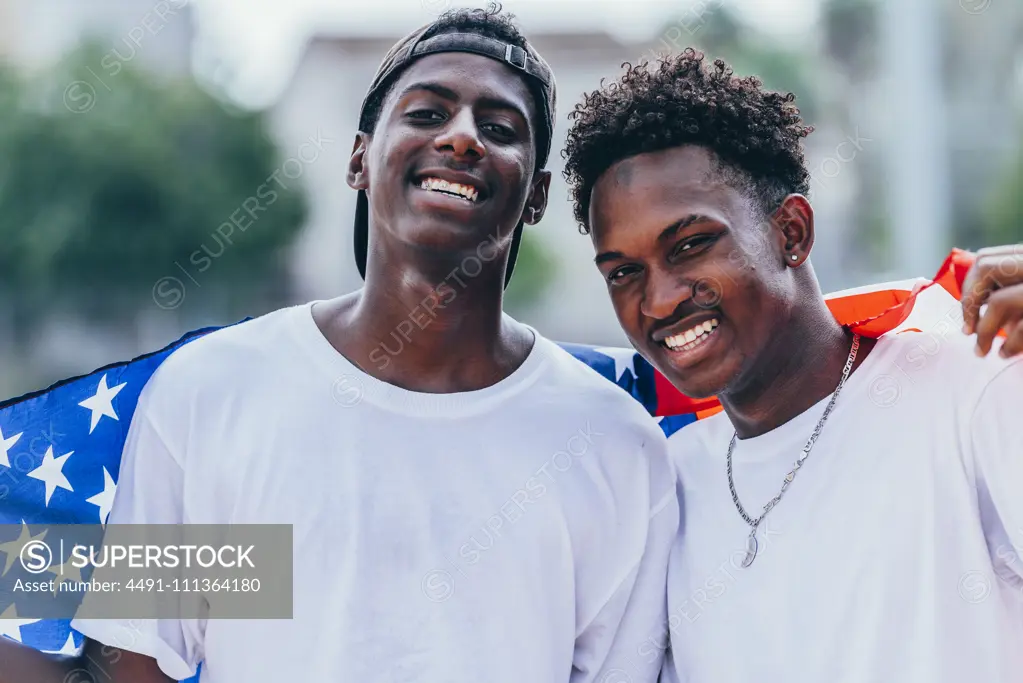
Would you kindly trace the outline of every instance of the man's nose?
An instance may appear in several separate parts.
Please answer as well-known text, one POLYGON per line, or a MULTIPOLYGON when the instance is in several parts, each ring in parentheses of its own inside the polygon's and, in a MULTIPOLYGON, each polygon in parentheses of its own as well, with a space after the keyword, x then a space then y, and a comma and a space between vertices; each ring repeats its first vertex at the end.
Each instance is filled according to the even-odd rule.
POLYGON ((649 273, 645 282, 641 304, 641 310, 644 316, 657 320, 667 319, 673 316, 680 304, 693 298, 693 293, 691 284, 667 273, 659 273, 655 271, 649 273))
POLYGON ((486 148, 480 137, 479 132, 473 112, 469 108, 465 108, 458 111, 448 122, 441 133, 436 137, 436 145, 439 150, 452 152, 457 158, 472 157, 477 159, 482 158, 486 155, 486 148))

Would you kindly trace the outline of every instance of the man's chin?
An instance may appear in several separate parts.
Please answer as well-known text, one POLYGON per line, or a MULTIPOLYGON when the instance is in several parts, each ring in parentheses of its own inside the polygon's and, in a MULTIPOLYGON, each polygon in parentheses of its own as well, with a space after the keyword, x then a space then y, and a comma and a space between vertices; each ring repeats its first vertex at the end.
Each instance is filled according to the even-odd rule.
POLYGON ((655 367, 668 381, 685 396, 695 399, 703 399, 717 397, 728 388, 734 375, 728 371, 726 359, 708 359, 702 362, 694 364, 678 364, 673 362, 669 352, 659 353, 655 367))

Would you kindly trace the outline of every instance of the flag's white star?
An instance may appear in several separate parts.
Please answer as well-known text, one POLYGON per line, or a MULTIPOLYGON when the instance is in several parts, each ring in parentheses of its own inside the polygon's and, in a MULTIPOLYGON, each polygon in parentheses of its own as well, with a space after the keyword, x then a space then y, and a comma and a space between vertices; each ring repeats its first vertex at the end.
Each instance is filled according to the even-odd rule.
POLYGON ((79 405, 92 411, 91 415, 90 434, 91 434, 103 416, 110 417, 118 421, 119 419, 112 406, 112 399, 126 386, 125 382, 112 388, 107 386, 107 376, 103 375, 100 380, 97 389, 97 393, 93 396, 79 403, 79 405))
POLYGON ((3 571, 0 572, 0 576, 5 575, 20 556, 23 548, 31 541, 42 541, 48 532, 44 530, 39 536, 32 537, 29 528, 23 520, 18 539, 6 543, 0 544, 0 551, 6 555, 3 571))
POLYGON ((610 357, 614 360, 615 368, 615 381, 620 380, 625 371, 631 371, 633 378, 636 374, 634 363, 635 361, 635 352, 624 348, 604 347, 599 347, 594 350, 610 357))
POLYGON ((74 451, 68 453, 58 457, 54 457, 52 445, 47 450, 40 466, 27 474, 27 476, 43 481, 45 485, 45 503, 47 507, 53 493, 57 487, 74 492, 73 488, 62 471, 64 464, 74 451))
POLYGON ((87 499, 88 502, 99 507, 99 518, 101 524, 105 524, 112 507, 116 485, 105 466, 103 469, 104 477, 104 490, 87 499))
POLYGON ((7 467, 11 466, 9 458, 9 449, 19 440, 23 433, 14 434, 12 437, 5 438, 1 429, 0 431, 0 464, 7 467))
POLYGON ((74 641, 73 634, 69 633, 67 640, 60 650, 46 650, 42 651, 50 654, 73 655, 77 655, 79 652, 79 647, 75 645, 74 641))
POLYGON ((14 604, 12 604, 2 613, 0 613, 0 636, 7 636, 18 642, 22 642, 20 628, 25 625, 31 624, 40 621, 39 619, 25 619, 19 618, 14 604))
POLYGON ((62 565, 50 568, 48 572, 54 574, 53 583, 54 595, 56 596, 60 591, 60 587, 62 583, 69 582, 74 586, 79 585, 83 580, 81 572, 81 568, 76 567, 72 562, 72 558, 69 557, 68 561, 62 565))

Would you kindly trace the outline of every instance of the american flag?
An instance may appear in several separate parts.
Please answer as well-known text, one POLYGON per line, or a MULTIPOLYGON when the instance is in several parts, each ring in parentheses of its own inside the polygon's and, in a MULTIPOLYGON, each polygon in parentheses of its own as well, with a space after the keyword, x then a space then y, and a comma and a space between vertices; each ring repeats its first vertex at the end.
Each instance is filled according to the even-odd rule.
MULTIPOLYGON (((77 654, 84 637, 72 629, 69 620, 20 619, 10 595, 10 587, 18 577, 32 580, 17 560, 22 546, 33 538, 31 524, 105 524, 115 494, 123 445, 141 392, 157 368, 175 350, 219 328, 206 328, 189 333, 160 351, 104 367, 84 376, 64 380, 46 389, 0 403, 0 524, 17 525, 22 529, 17 539, 0 542, 0 635, 48 653, 77 654)), ((838 321, 869 337, 909 330, 925 331, 958 313, 962 284, 973 259, 971 254, 957 250, 950 255, 935 278, 894 282, 828 295, 828 305, 838 321)), ((715 399, 694 400, 679 393, 646 361, 632 349, 561 343, 566 351, 639 401, 657 420, 668 437, 697 420, 721 410, 715 399)), ((187 682, 198 683, 199 673, 187 682)))

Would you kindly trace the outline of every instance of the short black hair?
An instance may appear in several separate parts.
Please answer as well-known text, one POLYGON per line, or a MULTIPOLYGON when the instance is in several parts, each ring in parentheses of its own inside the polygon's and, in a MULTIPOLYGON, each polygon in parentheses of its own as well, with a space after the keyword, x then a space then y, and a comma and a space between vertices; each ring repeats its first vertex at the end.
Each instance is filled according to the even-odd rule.
MULTIPOLYGON (((500 40, 524 49, 528 49, 529 43, 516 25, 514 15, 503 11, 500 3, 492 2, 485 8, 466 8, 450 10, 440 15, 421 38, 424 40, 433 36, 448 33, 471 33, 500 40)), ((400 72, 394 74, 388 87, 381 88, 367 101, 366 108, 367 132, 372 133, 377 125, 383 104, 400 75, 400 72)), ((527 79, 527 84, 534 99, 534 108, 539 112, 543 94, 536 92, 536 86, 527 79)), ((539 132, 542 128, 536 120, 534 124, 539 132)))
POLYGON ((757 77, 736 77, 724 60, 715 60, 712 67, 704 63, 704 54, 689 47, 680 55, 660 57, 652 68, 646 60, 635 66, 625 62, 626 72, 616 81, 586 95, 569 115, 572 123, 562 155, 566 160, 565 174, 581 233, 589 233, 588 215, 593 186, 606 170, 619 161, 636 155, 684 145, 702 146, 715 154, 727 178, 745 187, 761 212, 768 216, 789 193, 809 194, 809 176, 800 141, 814 129, 803 125, 792 94, 766 91, 757 77))

